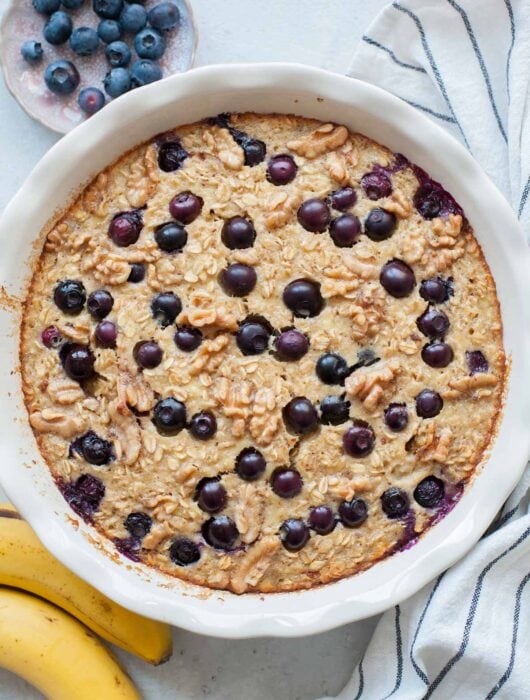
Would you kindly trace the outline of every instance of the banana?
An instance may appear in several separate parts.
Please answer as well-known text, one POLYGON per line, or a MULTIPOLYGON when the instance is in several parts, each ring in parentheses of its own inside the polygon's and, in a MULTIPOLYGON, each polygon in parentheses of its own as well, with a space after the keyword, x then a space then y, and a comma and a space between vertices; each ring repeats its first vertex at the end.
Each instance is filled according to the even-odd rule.
POLYGON ((140 700, 141 697, 131 681, 108 651, 92 633, 70 616, 47 602, 33 596, 6 588, 0 588, 0 665, 21 676, 43 693, 50 700, 92 700, 99 698, 106 700, 140 700))
POLYGON ((63 566, 45 549, 27 523, 21 519, 15 509, 7 504, 0 504, 0 584, 28 591, 47 600, 71 614, 102 638, 155 665, 165 662, 172 654, 172 640, 169 626, 143 617, 129 611, 108 599, 63 566))

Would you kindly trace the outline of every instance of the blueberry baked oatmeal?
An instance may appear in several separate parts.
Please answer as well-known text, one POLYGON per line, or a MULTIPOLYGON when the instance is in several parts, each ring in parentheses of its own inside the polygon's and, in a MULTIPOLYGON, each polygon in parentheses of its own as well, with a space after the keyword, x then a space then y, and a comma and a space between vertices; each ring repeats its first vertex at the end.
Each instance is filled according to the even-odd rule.
POLYGON ((48 233, 27 300, 20 348, 25 397, 33 431, 59 489, 75 513, 110 538, 120 554, 196 584, 241 593, 286 591, 312 587, 350 575, 412 544, 451 509, 476 471, 494 435, 501 407, 505 369, 500 316, 494 281, 462 208, 440 184, 404 157, 343 126, 285 115, 234 114, 180 127, 129 152, 95 178, 48 233))

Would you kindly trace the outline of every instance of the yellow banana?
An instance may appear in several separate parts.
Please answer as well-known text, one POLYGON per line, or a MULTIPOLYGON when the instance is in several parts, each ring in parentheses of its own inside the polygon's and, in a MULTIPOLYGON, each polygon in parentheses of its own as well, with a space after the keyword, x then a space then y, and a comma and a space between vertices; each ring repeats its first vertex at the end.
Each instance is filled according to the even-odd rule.
POLYGON ((129 611, 108 599, 67 569, 46 550, 26 522, 22 520, 14 508, 6 504, 0 504, 0 584, 26 590, 51 602, 77 618, 100 637, 153 664, 163 663, 172 655, 171 631, 168 625, 145 618, 129 611))
POLYGON ((108 700, 139 700, 141 697, 131 681, 108 651, 90 631, 67 614, 47 602, 33 596, 7 588, 0 588, 0 665, 21 676, 43 693, 50 700, 93 700, 97 698, 108 700))

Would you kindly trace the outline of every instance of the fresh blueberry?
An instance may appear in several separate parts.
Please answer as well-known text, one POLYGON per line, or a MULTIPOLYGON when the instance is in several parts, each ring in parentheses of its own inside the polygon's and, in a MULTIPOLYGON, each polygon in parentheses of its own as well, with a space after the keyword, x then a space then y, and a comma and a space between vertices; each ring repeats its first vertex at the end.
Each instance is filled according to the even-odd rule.
POLYGON ((128 45, 123 41, 115 41, 109 44, 108 44, 105 50, 105 54, 110 66, 114 68, 125 67, 130 63, 131 57, 131 51, 128 45))
POLYGON ((105 495, 105 486, 101 480, 89 474, 82 474, 73 482, 66 483, 60 479, 58 485, 65 499, 74 511, 87 522, 91 522, 93 514, 98 510, 101 502, 105 495))
POLYGON ((331 192, 330 198, 331 206, 338 211, 346 211, 352 208, 355 204, 357 200, 357 195, 354 189, 350 185, 331 192))
POLYGON ((78 9, 83 5, 84 1, 85 0, 62 0, 62 5, 66 8, 70 10, 74 10, 78 9))
POLYGON ((293 498, 301 492, 303 483, 299 473, 295 468, 280 467, 275 469, 271 477, 271 486, 274 493, 282 498, 293 498))
POLYGON ((350 214, 345 214, 338 217, 331 222, 330 229, 330 236, 334 243, 338 247, 351 247, 358 241, 361 231, 361 226, 358 217, 350 214))
POLYGON ((99 37, 96 31, 89 27, 81 27, 74 29, 70 37, 70 47, 78 56, 89 56, 96 52, 99 44, 99 37))
POLYGON ((102 19, 98 25, 97 32, 99 37, 105 44, 109 44, 120 39, 122 34, 120 25, 115 19, 102 19))
POLYGON ((43 51, 41 43, 34 40, 27 40, 22 44, 21 49, 21 54, 25 61, 31 64, 37 64, 42 60, 43 56, 43 51))
POLYGON ((298 210, 297 215, 298 221, 302 227, 308 231, 321 233, 326 230, 330 222, 331 217, 328 205, 323 199, 313 198, 302 203, 298 210))
POLYGON ((307 525, 300 519, 295 519, 291 518, 284 521, 280 527, 280 536, 283 546, 289 551, 298 551, 303 548, 309 539, 310 535, 307 525))
POLYGON ((375 435, 373 430, 369 424, 361 420, 356 420, 346 431, 343 436, 343 443, 344 451, 350 456, 358 458, 366 457, 373 451, 375 443, 375 435))
POLYGON ((94 368, 95 358, 89 347, 80 344, 68 343, 61 348, 61 360, 66 374, 72 379, 79 382, 89 379, 94 376, 94 368))
POLYGON ((285 424, 296 434, 307 434, 315 430, 318 425, 318 414, 316 409, 310 400, 305 397, 295 397, 283 408, 283 419, 285 424))
POLYGON ((153 412, 153 422, 157 429, 161 434, 169 436, 174 435, 184 428, 186 424, 186 408, 183 403, 172 397, 159 400, 155 406, 153 412))
POLYGON ((340 519, 344 526, 351 528, 359 527, 368 518, 368 507, 363 498, 353 498, 350 500, 341 502, 338 510, 340 519))
POLYGON ((191 419, 189 428, 192 435, 199 440, 207 440, 213 437, 217 430, 217 422, 215 416, 209 411, 201 411, 201 412, 194 414, 191 419))
POLYGON ((136 344, 133 350, 133 356, 139 367, 147 369, 153 369, 160 365, 163 357, 163 351, 157 343, 153 341, 141 341, 136 344))
POLYGON ((351 402, 345 400, 338 396, 330 395, 321 399, 320 406, 321 422, 325 425, 339 425, 345 422, 349 419, 349 411, 351 406, 351 402))
POLYGON ((443 399, 438 393, 432 390, 426 389, 421 391, 416 398, 416 412, 419 417, 424 418, 432 418, 439 414, 443 407, 443 399))
POLYGON ((141 4, 137 3, 126 4, 123 8, 119 17, 119 24, 124 32, 135 34, 145 27, 147 22, 147 12, 141 4))
POLYGON ((291 282, 285 287, 282 297, 285 304, 293 313, 297 317, 305 318, 317 316, 322 310, 324 306, 324 301, 321 294, 319 283, 306 279, 298 279, 291 282))
POLYGON ((48 326, 42 331, 41 336, 41 340, 44 346, 49 349, 57 349, 62 345, 63 339, 58 329, 54 326, 48 326))
POLYGON ((384 419, 385 423, 389 429, 395 432, 399 432, 405 429, 408 425, 409 417, 408 409, 404 403, 391 403, 384 411, 384 419))
POLYGON ((58 283, 54 290, 53 298, 56 305, 60 310, 67 314, 73 315, 78 314, 82 311, 86 301, 86 291, 83 283, 77 280, 65 280, 58 283))
POLYGON ((425 508, 433 508, 440 504, 444 497, 445 493, 445 489, 444 482, 440 479, 434 476, 428 476, 418 483, 413 493, 413 497, 419 505, 425 508))
POLYGON ((58 95, 68 95, 75 91, 79 84, 80 80, 79 73, 73 63, 67 60, 58 60, 49 64, 46 68, 44 74, 44 78, 46 85, 51 92, 58 95))
POLYGON ((453 359, 454 355, 451 346, 444 342, 436 341, 424 346, 421 353, 422 360, 431 367, 436 368, 442 368, 448 366, 453 359))
POLYGON ((102 109, 105 104, 105 97, 102 91, 94 87, 88 87, 81 90, 78 97, 78 103, 80 107, 89 117, 101 109, 102 109))
POLYGON ((150 25, 154 28, 160 31, 164 31, 174 28, 178 23, 180 19, 180 13, 178 8, 173 2, 163 2, 154 6, 149 12, 147 17, 150 25))
POLYGON ((151 311, 154 319, 164 328, 173 323, 178 315, 182 310, 182 304, 180 299, 172 292, 165 292, 157 294, 152 300, 151 305, 151 311))
POLYGON ((410 267, 404 262, 400 260, 395 259, 388 262, 382 267, 380 275, 380 282, 384 289, 392 296, 396 298, 401 298, 409 295, 412 291, 415 285, 415 278, 414 273, 410 267))
POLYGON ((134 283, 139 283, 143 281, 145 277, 146 271, 145 265, 142 263, 130 263, 130 273, 127 281, 134 283))
POLYGON ((169 555, 172 562, 179 566, 188 566, 199 561, 201 554, 198 545, 190 539, 185 537, 177 537, 172 543, 169 549, 169 555))
POLYGON ((147 28, 140 31, 136 36, 134 40, 134 45, 137 55, 141 58, 156 60, 162 57, 165 51, 166 45, 165 39, 161 35, 159 32, 151 28, 147 28))
POLYGON ((164 76, 161 67, 156 63, 148 59, 138 59, 132 64, 131 71, 131 83, 134 88, 143 86, 159 80, 164 76))
POLYGON ((89 463, 96 466, 102 466, 108 464, 113 458, 113 454, 112 443, 100 437, 94 431, 90 431, 81 438, 79 443, 80 451, 84 459, 89 463))
POLYGON ((113 322, 108 320, 104 320, 97 325, 95 331, 95 337, 100 347, 107 348, 115 348, 118 334, 116 324, 113 322))
POLYGON ((214 513, 218 512, 224 508, 227 502, 227 493, 219 478, 205 478, 200 481, 196 490, 196 495, 199 508, 205 512, 210 513, 214 513))
POLYGON ((203 199, 189 191, 185 191, 176 195, 169 203, 169 211, 172 217, 179 223, 183 225, 191 224, 201 213, 203 206, 203 199))
POLYGON ((108 231, 109 235, 115 244, 121 247, 127 247, 137 242, 143 227, 143 223, 141 213, 137 211, 130 211, 117 214, 111 220, 108 231))
POLYGON ((322 505, 311 508, 308 519, 310 527, 316 532, 321 535, 326 535, 333 531, 336 525, 336 520, 331 507, 325 505, 322 505))
POLYGON ((373 171, 364 175, 361 179, 361 185, 367 197, 371 200, 376 200, 381 198, 390 196, 392 193, 392 184, 390 179, 383 168, 376 166, 373 171))
POLYGON ((342 384, 348 374, 348 365, 345 359, 340 355, 336 353, 326 353, 321 355, 316 364, 316 373, 320 380, 326 384, 331 385, 338 384, 342 384))
POLYGON ((375 208, 370 211, 364 223, 364 230, 366 234, 371 240, 379 242, 388 239, 394 232, 397 225, 397 221, 396 217, 393 213, 381 208, 375 208))
POLYGON ((409 510, 409 499, 406 493, 402 490, 396 487, 389 487, 381 496, 382 509, 389 518, 399 518, 405 516, 409 510))
POLYGON ((186 230, 182 225, 175 222, 168 222, 157 227, 154 234, 155 240, 159 248, 164 251, 169 253, 179 251, 183 249, 187 242, 188 236, 186 230))
POLYGON ((106 74, 103 82, 105 91, 110 97, 116 98, 130 90, 131 86, 131 75, 129 71, 122 67, 112 69, 106 74))
POLYGON ((420 287, 420 296, 425 300, 431 303, 442 303, 447 301, 452 291, 450 280, 444 280, 438 277, 422 280, 420 287))
POLYGON ((61 4, 60 0, 32 0, 32 4, 34 8, 38 13, 43 14, 50 15, 58 10, 61 4))
POLYGON ((202 527, 202 532, 205 540, 212 547, 224 550, 229 550, 233 548, 239 536, 239 532, 235 524, 231 518, 222 515, 210 518, 202 527))
POLYGON ((106 290, 101 289, 93 292, 88 296, 87 305, 88 310, 93 317, 98 320, 101 320, 109 314, 113 307, 114 301, 111 293, 106 290))
POLYGON ((246 355, 254 355, 264 353, 268 348, 271 331, 263 322, 250 320, 241 324, 236 335, 236 342, 241 351, 246 355))
POLYGON ((132 512, 126 517, 124 524, 125 527, 132 537, 139 539, 143 539, 151 531, 152 525, 152 520, 150 516, 143 512, 132 512))
POLYGON ((300 360, 309 350, 309 341, 306 335, 295 329, 290 329, 281 333, 275 341, 275 345, 277 354, 280 359, 290 361, 300 360))
POLYGON ((53 45, 60 45, 67 41, 72 32, 73 25, 71 17, 65 11, 57 11, 50 16, 44 27, 43 34, 47 42, 53 45))
POLYGON ((93 10, 99 17, 107 19, 117 19, 119 16, 123 7, 123 0, 93 0, 93 10))
POLYGON ((252 447, 245 448, 237 455, 235 462, 235 470, 239 477, 246 481, 253 481, 257 479, 262 475, 266 468, 266 462, 262 454, 256 449, 252 447))
POLYGON ((256 236, 256 232, 253 223, 248 219, 238 216, 226 220, 223 226, 221 234, 221 239, 224 245, 231 250, 236 249, 245 249, 253 246, 256 236))
POLYGON ((291 155, 285 154, 281 154, 272 157, 269 161, 267 168, 267 177, 268 181, 277 186, 285 185, 291 182, 295 177, 298 169, 295 160, 291 155))
POLYGON ((158 159, 158 163, 161 170, 165 172, 172 172, 180 169, 189 155, 177 139, 165 141, 159 146, 158 159))
POLYGON ((466 351, 465 355, 470 375, 472 376, 478 373, 484 373, 488 372, 489 368, 489 364, 483 353, 479 350, 474 351, 466 351))
POLYGON ((175 343, 179 349, 185 352, 191 352, 198 348, 202 342, 202 333, 199 329, 188 326, 184 326, 177 329, 174 338, 175 343))
POLYGON ((220 277, 220 282, 226 294, 230 296, 241 297, 247 296, 255 287, 257 280, 257 275, 254 267, 241 263, 233 263, 221 272, 220 277))
POLYGON ((448 331, 450 324, 449 320, 445 313, 429 306, 426 310, 417 320, 417 326, 424 335, 431 338, 442 338, 448 331))

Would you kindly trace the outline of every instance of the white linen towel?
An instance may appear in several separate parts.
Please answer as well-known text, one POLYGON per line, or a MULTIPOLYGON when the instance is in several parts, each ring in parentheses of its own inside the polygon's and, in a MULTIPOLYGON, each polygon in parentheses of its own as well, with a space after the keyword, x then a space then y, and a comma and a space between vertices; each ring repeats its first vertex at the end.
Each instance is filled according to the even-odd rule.
MULTIPOLYGON (((368 647, 345 689, 339 695, 340 700, 413 700, 421 698, 471 700, 499 699, 526 700, 530 699, 530 675, 528 668, 530 641, 530 466, 491 530, 464 559, 410 599, 383 614, 368 647)), ((383 10, 366 33, 349 70, 350 75, 384 87, 421 110, 463 142, 510 201, 529 238, 530 230, 530 126, 528 111, 528 85, 530 74, 530 2, 523 0, 399 0, 383 10)))

